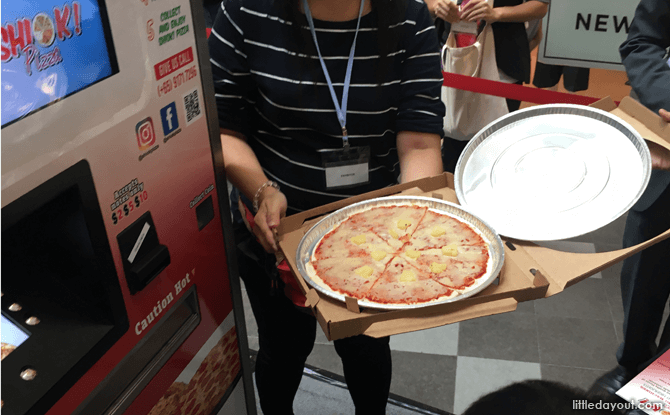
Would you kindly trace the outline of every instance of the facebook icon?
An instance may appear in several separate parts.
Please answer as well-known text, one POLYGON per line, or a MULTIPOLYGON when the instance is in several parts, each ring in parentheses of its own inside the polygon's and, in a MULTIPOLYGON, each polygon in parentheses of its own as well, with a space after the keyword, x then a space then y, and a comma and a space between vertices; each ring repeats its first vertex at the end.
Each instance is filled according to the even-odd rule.
POLYGON ((164 135, 168 135, 174 131, 179 127, 175 102, 172 102, 160 110, 162 124, 164 135))

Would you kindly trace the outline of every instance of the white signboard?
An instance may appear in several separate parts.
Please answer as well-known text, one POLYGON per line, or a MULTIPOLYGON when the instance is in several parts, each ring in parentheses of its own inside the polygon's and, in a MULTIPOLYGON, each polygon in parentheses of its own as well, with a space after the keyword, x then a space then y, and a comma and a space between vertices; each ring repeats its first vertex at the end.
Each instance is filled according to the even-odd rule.
POLYGON ((619 47, 626 39, 637 5, 640 1, 634 0, 552 0, 549 10, 543 22, 543 37, 538 52, 538 60, 544 63, 569 66, 623 70, 619 53, 619 47))

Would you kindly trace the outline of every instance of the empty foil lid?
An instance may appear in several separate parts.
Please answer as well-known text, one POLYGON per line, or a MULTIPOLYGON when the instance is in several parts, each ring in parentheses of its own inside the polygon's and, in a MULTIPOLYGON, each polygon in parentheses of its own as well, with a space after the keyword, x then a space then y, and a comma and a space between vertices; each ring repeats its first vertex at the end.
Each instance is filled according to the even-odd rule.
POLYGON ((486 221, 500 234, 511 238, 536 241, 565 239, 581 235, 603 227, 627 212, 643 193, 648 183, 651 172, 651 158, 646 144, 640 135, 625 121, 604 111, 579 105, 553 104, 532 107, 509 114, 490 124, 473 137, 459 158, 455 173, 455 185, 458 198, 462 205, 486 221))

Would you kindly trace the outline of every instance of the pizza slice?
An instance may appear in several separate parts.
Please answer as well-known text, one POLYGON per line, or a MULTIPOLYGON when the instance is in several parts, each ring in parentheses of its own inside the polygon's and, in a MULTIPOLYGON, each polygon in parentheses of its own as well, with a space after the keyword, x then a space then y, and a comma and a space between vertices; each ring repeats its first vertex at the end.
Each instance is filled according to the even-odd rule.
POLYGON ((451 249, 432 249, 421 251, 421 255, 416 260, 416 265, 419 269, 424 270, 429 273, 430 278, 442 285, 458 291, 470 290, 476 286, 478 281, 487 271, 489 256, 487 248, 468 246, 460 246, 456 248, 458 255, 452 255, 451 249))
POLYGON ((307 264, 307 271, 314 282, 333 291, 355 298, 361 299, 364 295, 373 285, 376 280, 381 277, 392 257, 388 256, 379 260, 374 260, 371 255, 363 257, 339 258, 328 258, 322 259, 315 264, 311 262, 307 264))
POLYGON ((368 227, 356 220, 353 221, 347 220, 325 235, 318 244, 314 254, 314 259, 318 261, 327 258, 339 258, 343 259, 370 256, 374 258, 378 261, 393 253, 394 249, 368 227))
POLYGON ((455 218, 445 214, 442 214, 429 210, 424 217, 421 223, 412 236, 411 243, 413 249, 420 250, 441 248, 445 246, 484 246, 485 243, 482 237, 478 234, 467 224, 455 218))
POLYGON ((411 236, 417 228, 426 212, 428 208, 424 207, 409 205, 402 205, 398 206, 384 206, 361 212, 351 217, 361 223, 391 246, 395 250, 400 250, 409 240, 411 236))
POLYGON ((314 281, 337 292, 357 298, 362 298, 362 296, 382 274, 393 256, 391 247, 371 231, 363 231, 363 227, 345 221, 339 226, 324 236, 319 243, 311 261, 307 265, 308 272, 314 281))
POLYGON ((404 258, 397 256, 388 264, 384 273, 375 283, 370 290, 366 293, 365 298, 376 303, 395 304, 410 304, 427 302, 433 300, 448 298, 459 294, 448 287, 442 285, 435 281, 426 273, 409 264, 404 258))

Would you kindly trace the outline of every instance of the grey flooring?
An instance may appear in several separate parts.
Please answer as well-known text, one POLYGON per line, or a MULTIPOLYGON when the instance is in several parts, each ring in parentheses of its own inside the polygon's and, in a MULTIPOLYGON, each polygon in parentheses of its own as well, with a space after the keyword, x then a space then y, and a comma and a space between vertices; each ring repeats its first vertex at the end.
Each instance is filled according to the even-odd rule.
MULTIPOLYGON (((550 298, 521 303, 516 311, 392 337, 393 373, 391 392, 444 411, 459 414, 482 395, 520 380, 539 379, 556 381, 587 390, 595 379, 616 365, 615 352, 621 340, 623 315, 619 277, 621 266, 620 262, 550 298)), ((346 390, 329 388, 305 376, 295 403, 296 414, 354 414, 353 407, 346 390)), ((620 249, 625 220, 625 216, 602 229, 572 240, 547 243, 550 248, 573 252, 593 253, 620 249)), ((341 362, 332 345, 319 329, 316 345, 308 360, 309 365, 342 375, 341 362)), ((245 308, 250 348, 254 349, 258 347, 256 326, 247 301, 245 308)), ((402 414, 389 407, 389 414, 402 414)))

